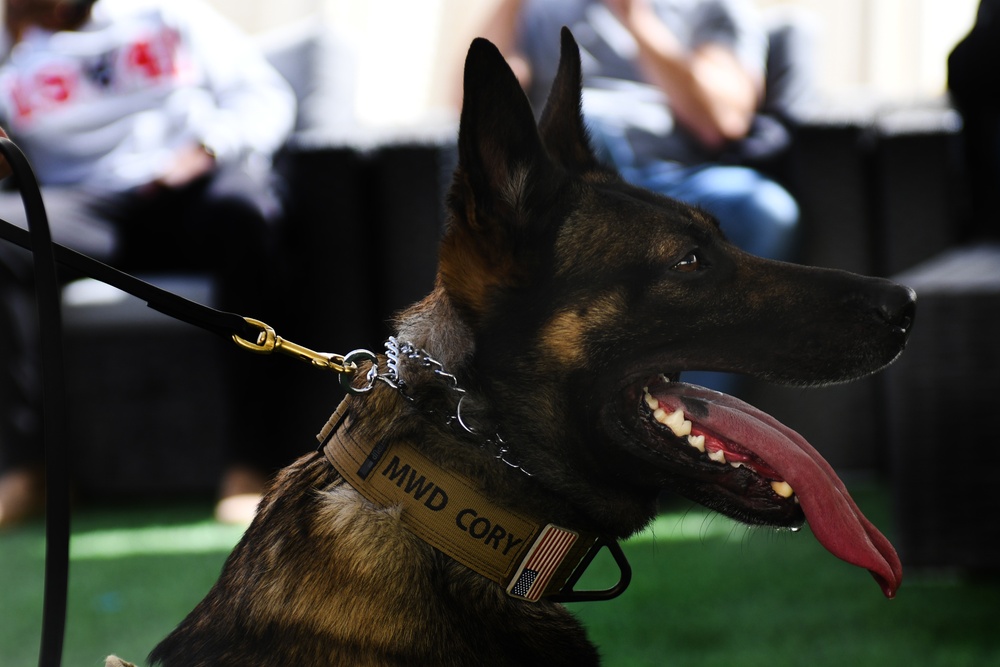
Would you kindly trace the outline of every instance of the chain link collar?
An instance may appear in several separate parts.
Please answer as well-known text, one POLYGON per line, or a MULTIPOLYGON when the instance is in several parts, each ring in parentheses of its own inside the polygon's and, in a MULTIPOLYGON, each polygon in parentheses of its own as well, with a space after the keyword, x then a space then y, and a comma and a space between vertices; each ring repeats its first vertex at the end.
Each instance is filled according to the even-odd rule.
MULTIPOLYGON (((377 361, 373 361, 372 369, 367 373, 367 386, 352 390, 360 394, 370 390, 376 381, 381 381, 394 389, 404 398, 413 403, 417 403, 401 373, 403 366, 427 373, 442 381, 451 397, 455 399, 453 412, 444 415, 444 420, 447 425, 466 434, 480 438, 479 446, 505 465, 515 469, 528 476, 533 476, 511 455, 510 448, 495 428, 489 429, 489 436, 470 425, 462 416, 462 406, 467 394, 466 390, 460 386, 456 376, 445 369, 443 365, 423 350, 410 343, 390 337, 385 343, 387 373, 379 373, 377 361)), ((437 414, 431 410, 426 410, 425 414, 437 414)), ((347 355, 348 360, 358 352, 347 355)))

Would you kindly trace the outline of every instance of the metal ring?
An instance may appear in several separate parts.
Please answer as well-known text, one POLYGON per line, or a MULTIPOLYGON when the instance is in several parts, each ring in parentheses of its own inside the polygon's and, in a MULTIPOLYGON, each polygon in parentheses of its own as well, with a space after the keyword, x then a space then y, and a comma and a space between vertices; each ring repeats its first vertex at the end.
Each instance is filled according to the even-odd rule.
POLYGON ((367 386, 359 388, 354 387, 351 382, 352 378, 358 367, 358 362, 368 361, 377 365, 377 358, 375 354, 369 350, 359 349, 351 352, 343 357, 344 361, 345 372, 340 374, 339 379, 341 387, 347 392, 351 394, 361 394, 371 390, 374 385, 374 377, 369 373, 367 386))
POLYGON ((462 404, 467 396, 463 393, 456 406, 455 412, 456 412, 455 416, 459 424, 464 430, 470 434, 476 435, 477 433, 474 429, 467 425, 463 419, 461 413, 462 404))

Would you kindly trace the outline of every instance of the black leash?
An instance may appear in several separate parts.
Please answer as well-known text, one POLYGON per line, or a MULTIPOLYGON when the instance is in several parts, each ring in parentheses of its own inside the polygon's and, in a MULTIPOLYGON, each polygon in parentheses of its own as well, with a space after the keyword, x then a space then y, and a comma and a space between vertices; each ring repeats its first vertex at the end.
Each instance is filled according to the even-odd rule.
MULTIPOLYGON (((262 329, 247 322, 246 318, 234 313, 217 310, 162 289, 83 254, 49 240, 45 241, 58 263, 74 269, 82 274, 113 286, 146 302, 148 306, 171 317, 199 327, 228 338, 235 334, 247 340, 254 340, 262 329)), ((0 218, 0 237, 24 248, 32 250, 34 242, 32 233, 0 218)), ((15 144, 0 137, 0 148, 6 157, 9 146, 20 153, 15 144)), ((25 204, 30 228, 34 227, 27 200, 25 204)), ((14 177, 21 188, 19 172, 15 171, 14 177)), ((37 189, 32 175, 32 186, 37 189)), ((43 207, 39 215, 45 216, 43 207)), ((47 219, 43 224, 48 228, 47 219)))
POLYGON ((8 139, 0 137, 0 150, 13 170, 13 176, 20 192, 30 231, 27 247, 33 251, 41 348, 43 352, 42 377, 45 394, 43 403, 44 427, 44 453, 46 468, 46 547, 43 621, 39 662, 40 667, 58 667, 61 663, 65 628, 68 587, 70 518, 69 513, 69 468, 64 423, 59 417, 65 413, 65 397, 63 391, 63 362, 61 350, 61 324, 59 290, 55 260, 47 218, 39 189, 33 173, 23 153, 8 139))
POLYGON ((109 284, 146 302, 149 307, 174 318, 237 341, 256 351, 269 352, 276 348, 302 357, 301 348, 289 350, 289 344, 276 337, 269 327, 236 314, 217 310, 164 290, 52 241, 49 225, 38 184, 28 160, 17 146, 7 138, 0 137, 0 150, 13 170, 12 179, 20 192, 29 228, 25 230, 0 219, 0 237, 33 252, 42 359, 44 456, 46 473, 46 546, 43 616, 39 667, 60 667, 65 634, 69 571, 70 512, 68 440, 65 425, 66 406, 62 349, 61 288, 57 272, 57 263, 70 267, 82 274, 109 284), (266 341, 270 345, 259 347, 253 341, 266 341))

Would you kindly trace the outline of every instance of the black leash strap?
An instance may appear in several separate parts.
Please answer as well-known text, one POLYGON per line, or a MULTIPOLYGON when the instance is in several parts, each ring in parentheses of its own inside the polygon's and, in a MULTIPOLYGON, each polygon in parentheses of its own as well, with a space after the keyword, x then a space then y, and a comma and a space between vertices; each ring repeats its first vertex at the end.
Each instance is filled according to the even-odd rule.
POLYGON ((258 340, 265 331, 239 315, 210 308, 161 289, 61 245, 53 243, 47 217, 38 184, 31 167, 21 150, 9 139, 0 136, 0 151, 12 168, 14 181, 21 194, 29 229, 25 230, 0 219, 0 237, 33 252, 42 357, 44 448, 46 475, 46 552, 42 634, 39 667, 60 667, 65 634, 69 572, 70 517, 68 440, 65 425, 66 406, 62 351, 61 292, 57 272, 57 263, 71 267, 82 274, 116 287, 146 302, 148 306, 169 316, 229 338, 236 336, 246 341, 258 340))
MULTIPOLYGON (((255 340, 262 329, 248 323, 244 317, 234 313, 217 310, 162 289, 69 248, 53 242, 46 234, 48 244, 56 261, 81 273, 124 291, 146 302, 148 306, 171 317, 199 327, 227 338, 236 335, 246 340, 255 340)), ((6 221, 0 220, 0 237, 24 248, 32 250, 34 246, 32 233, 6 221)), ((20 152, 15 145, 8 140, 0 138, 1 150, 7 155, 9 146, 20 152)), ((24 197, 24 192, 18 172, 14 172, 24 197)), ((29 228, 33 227, 29 214, 29 228)))
POLYGON ((35 177, 23 153, 8 139, 0 137, 0 150, 12 168, 21 196, 30 230, 29 248, 33 251, 41 345, 43 351, 42 378, 45 392, 43 404, 44 426, 44 449, 46 468, 46 551, 42 633, 39 660, 40 667, 58 667, 61 663, 65 628, 68 587, 70 518, 69 513, 69 465, 64 425, 63 362, 61 351, 61 326, 59 286, 47 217, 35 177))

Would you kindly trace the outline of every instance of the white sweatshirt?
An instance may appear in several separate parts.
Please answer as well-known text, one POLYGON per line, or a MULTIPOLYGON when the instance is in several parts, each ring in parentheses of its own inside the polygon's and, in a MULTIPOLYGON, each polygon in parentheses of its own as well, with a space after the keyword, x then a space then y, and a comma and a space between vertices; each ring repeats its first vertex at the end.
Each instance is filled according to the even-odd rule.
POLYGON ((295 102, 291 88, 265 60, 251 39, 200 0, 97 0, 91 20, 79 30, 53 33, 39 29, 29 30, 0 66, 0 123, 27 154, 42 184, 78 184, 120 192, 156 179, 175 149, 199 142, 214 151, 219 162, 242 159, 253 153, 269 155, 286 139, 294 124, 295 102))

